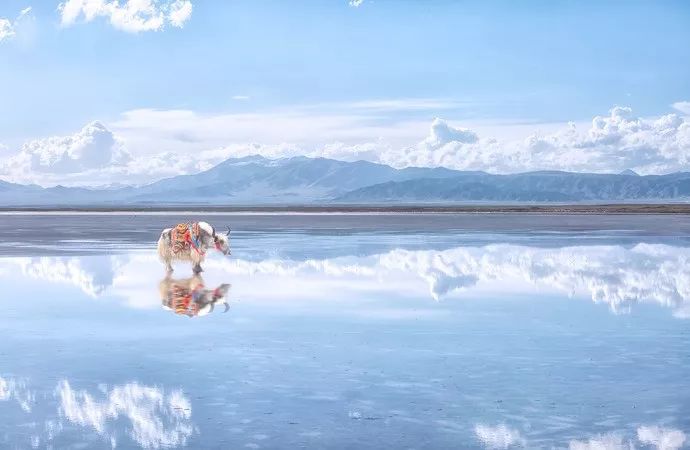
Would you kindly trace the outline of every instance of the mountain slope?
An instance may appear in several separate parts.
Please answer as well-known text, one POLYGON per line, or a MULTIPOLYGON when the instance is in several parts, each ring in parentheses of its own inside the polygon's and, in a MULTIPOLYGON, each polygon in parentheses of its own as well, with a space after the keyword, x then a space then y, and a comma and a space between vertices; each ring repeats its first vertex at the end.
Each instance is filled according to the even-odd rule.
POLYGON ((451 202, 474 201, 537 201, 541 202, 558 201, 609 201, 690 199, 690 173, 680 173, 658 176, 591 174, 585 174, 562 172, 532 172, 523 174, 505 175, 493 175, 489 174, 471 175, 461 174, 452 178, 440 179, 417 179, 398 182, 390 182, 369 186, 352 191, 337 198, 337 202, 351 203, 384 202, 392 201, 403 202, 451 202))
POLYGON ((257 156, 235 159, 229 159, 206 171, 197 174, 172 177, 141 187, 94 189, 59 187, 45 189, 34 185, 25 186, 0 181, 0 206, 113 206, 142 205, 287 205, 291 204, 446 203, 483 201, 489 202, 665 201, 690 199, 690 172, 656 176, 640 176, 630 170, 620 174, 594 174, 545 171, 506 175, 495 175, 482 172, 464 172, 441 168, 417 168, 395 169, 389 166, 362 161, 346 162, 320 158, 297 157, 272 160, 257 156))
POLYGON ((326 201, 356 189, 370 185, 390 181, 401 181, 417 178, 422 174, 428 178, 456 176, 458 172, 445 169, 422 169, 414 168, 398 170, 388 166, 364 161, 346 162, 322 158, 297 157, 272 160, 257 156, 243 158, 227 160, 208 170, 197 174, 180 176, 166 179, 132 191, 132 199, 136 201, 164 201, 172 203, 191 201, 207 202, 211 200, 238 203, 268 203, 318 201, 326 201))

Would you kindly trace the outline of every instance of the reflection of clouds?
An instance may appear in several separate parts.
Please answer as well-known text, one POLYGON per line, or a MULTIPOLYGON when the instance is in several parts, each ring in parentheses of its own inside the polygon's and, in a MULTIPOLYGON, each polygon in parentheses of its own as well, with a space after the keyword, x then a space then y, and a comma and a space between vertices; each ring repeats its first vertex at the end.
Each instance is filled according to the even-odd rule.
POLYGON ((425 281, 433 298, 438 299, 459 291, 480 287, 500 288, 500 283, 510 284, 512 293, 530 292, 535 288, 549 288, 564 291, 568 294, 587 293, 593 301, 607 303, 614 311, 623 312, 632 304, 640 302, 651 302, 675 309, 676 317, 690 317, 690 274, 686 249, 664 245, 639 244, 631 248, 619 246, 586 246, 555 248, 541 248, 499 244, 482 247, 460 247, 443 251, 411 251, 398 249, 384 254, 362 258, 349 257, 318 261, 309 260, 300 262, 273 260, 258 262, 238 261, 224 264, 227 271, 237 275, 270 274, 276 276, 313 276, 319 274, 337 278, 347 277, 355 283, 364 279, 390 281, 390 286, 398 286, 412 276, 425 281))
POLYGON ((8 401, 13 400, 26 412, 30 412, 32 408, 32 405, 35 401, 35 394, 27 388, 26 382, 24 380, 20 380, 13 378, 6 378, 0 377, 0 401, 8 401))
MULTIPOLYGON (((74 390, 67 380, 61 380, 54 391, 54 397, 58 402, 55 416, 51 413, 43 422, 42 433, 38 427, 30 438, 32 447, 37 447, 42 443, 48 447, 59 436, 68 430, 68 424, 75 425, 92 429, 115 447, 124 435, 132 439, 139 447, 153 449, 169 447, 184 446, 195 431, 191 418, 191 403, 179 389, 167 392, 158 387, 141 385, 135 382, 117 386, 111 388, 101 387, 97 394, 90 393, 85 390, 74 390)), ((17 402, 25 413, 32 413, 32 406, 36 404, 36 395, 23 380, 0 377, 0 402, 13 400, 17 402)), ((41 397, 44 401, 50 399, 50 395, 41 397)))
POLYGON ((126 258, 122 256, 102 256, 74 257, 51 257, 29 258, 17 258, 22 274, 28 277, 58 283, 63 283, 76 286, 89 296, 96 297, 103 293, 113 282, 117 270, 126 262, 126 258))
POLYGON ((116 420, 127 419, 129 426, 126 433, 143 448, 155 448, 185 445, 194 430, 191 421, 191 403, 180 391, 173 391, 167 394, 157 387, 144 386, 134 383, 114 387, 105 394, 105 398, 98 400, 85 390, 73 390, 68 381, 62 380, 56 391, 60 401, 60 414, 70 422, 81 426, 93 428, 97 432, 115 442, 117 437, 116 433, 108 428, 109 422, 112 426, 116 420))
MULTIPOLYGON (((519 430, 507 426, 503 424, 492 426, 477 424, 474 429, 476 437, 486 449, 505 449, 517 447, 533 447, 519 430)), ((687 438, 683 431, 671 428, 664 428, 657 426, 639 426, 636 431, 637 441, 644 446, 649 446, 657 450, 679 450, 684 444, 687 438)), ((568 444, 569 450, 632 450, 636 448, 635 436, 629 439, 620 433, 612 432, 580 440, 571 440, 568 444)))
POLYGON ((490 426, 479 424, 475 426, 474 432, 477 438, 486 449, 507 449, 513 446, 525 446, 525 440, 517 429, 510 428, 503 424, 496 426, 490 426))
POLYGON ((652 446, 658 450, 676 450, 682 448, 686 440, 686 434, 679 430, 670 428, 664 428, 657 426, 642 426, 637 429, 637 438, 641 443, 652 446))
MULTIPOLYGON (((608 304, 614 312, 626 312, 632 304, 643 302, 654 303, 674 309, 675 317, 690 318, 690 275, 688 249, 658 244, 639 244, 629 248, 614 245, 544 248, 505 244, 494 244, 481 247, 461 247, 440 251, 414 251, 398 249, 386 253, 364 257, 348 256, 326 259, 291 260, 281 259, 251 260, 211 258, 206 263, 208 274, 223 274, 222 282, 231 279, 237 288, 236 296, 258 300, 278 300, 290 295, 304 299, 334 299, 362 292, 390 291, 400 296, 417 297, 428 295, 435 299, 458 296, 461 292, 509 290, 512 296, 544 289, 561 291, 569 295, 586 295, 594 301, 608 304)), ((96 296, 107 293, 125 300, 128 305, 136 307, 156 307, 156 286, 151 285, 151 279, 158 279, 163 268, 153 253, 135 253, 124 257, 118 256, 55 258, 18 258, 23 274, 29 277, 78 285, 87 295, 96 296)))

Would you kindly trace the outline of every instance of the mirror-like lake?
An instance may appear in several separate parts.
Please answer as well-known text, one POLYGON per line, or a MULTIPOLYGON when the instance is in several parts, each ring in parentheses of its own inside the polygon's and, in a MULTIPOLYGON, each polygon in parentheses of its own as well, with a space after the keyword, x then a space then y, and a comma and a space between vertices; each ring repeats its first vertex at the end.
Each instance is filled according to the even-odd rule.
POLYGON ((462 216, 207 216, 209 222, 233 226, 231 258, 210 253, 201 276, 193 277, 190 265, 179 264, 169 277, 154 250, 160 229, 186 219, 180 216, 6 216, 1 216, 0 272, 2 313, 0 323, 0 448, 420 448, 461 448, 680 449, 690 445, 690 219, 668 217, 462 216))

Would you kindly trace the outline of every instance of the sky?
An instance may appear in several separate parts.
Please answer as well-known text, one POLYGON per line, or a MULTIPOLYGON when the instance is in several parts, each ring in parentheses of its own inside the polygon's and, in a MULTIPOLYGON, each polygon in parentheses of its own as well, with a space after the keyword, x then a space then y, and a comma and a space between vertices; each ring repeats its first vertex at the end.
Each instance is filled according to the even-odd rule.
POLYGON ((0 180, 23 183, 78 185, 143 184, 165 177, 204 170, 227 158, 258 154, 273 158, 300 155, 379 162, 397 167, 422 166, 509 173, 543 169, 611 173, 631 169, 645 175, 690 170, 690 4, 683 1, 563 1, 315 0, 311 1, 215 0, 1 0, 0 5, 0 180))

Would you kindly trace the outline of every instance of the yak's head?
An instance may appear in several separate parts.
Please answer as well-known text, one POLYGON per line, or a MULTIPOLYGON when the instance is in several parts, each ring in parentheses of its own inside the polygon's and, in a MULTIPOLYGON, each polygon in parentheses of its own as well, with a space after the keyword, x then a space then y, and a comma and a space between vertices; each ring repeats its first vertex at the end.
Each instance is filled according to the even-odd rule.
POLYGON ((214 233, 214 244, 216 249, 225 255, 229 255, 231 253, 230 249, 229 238, 230 229, 228 228, 227 234, 214 233))

